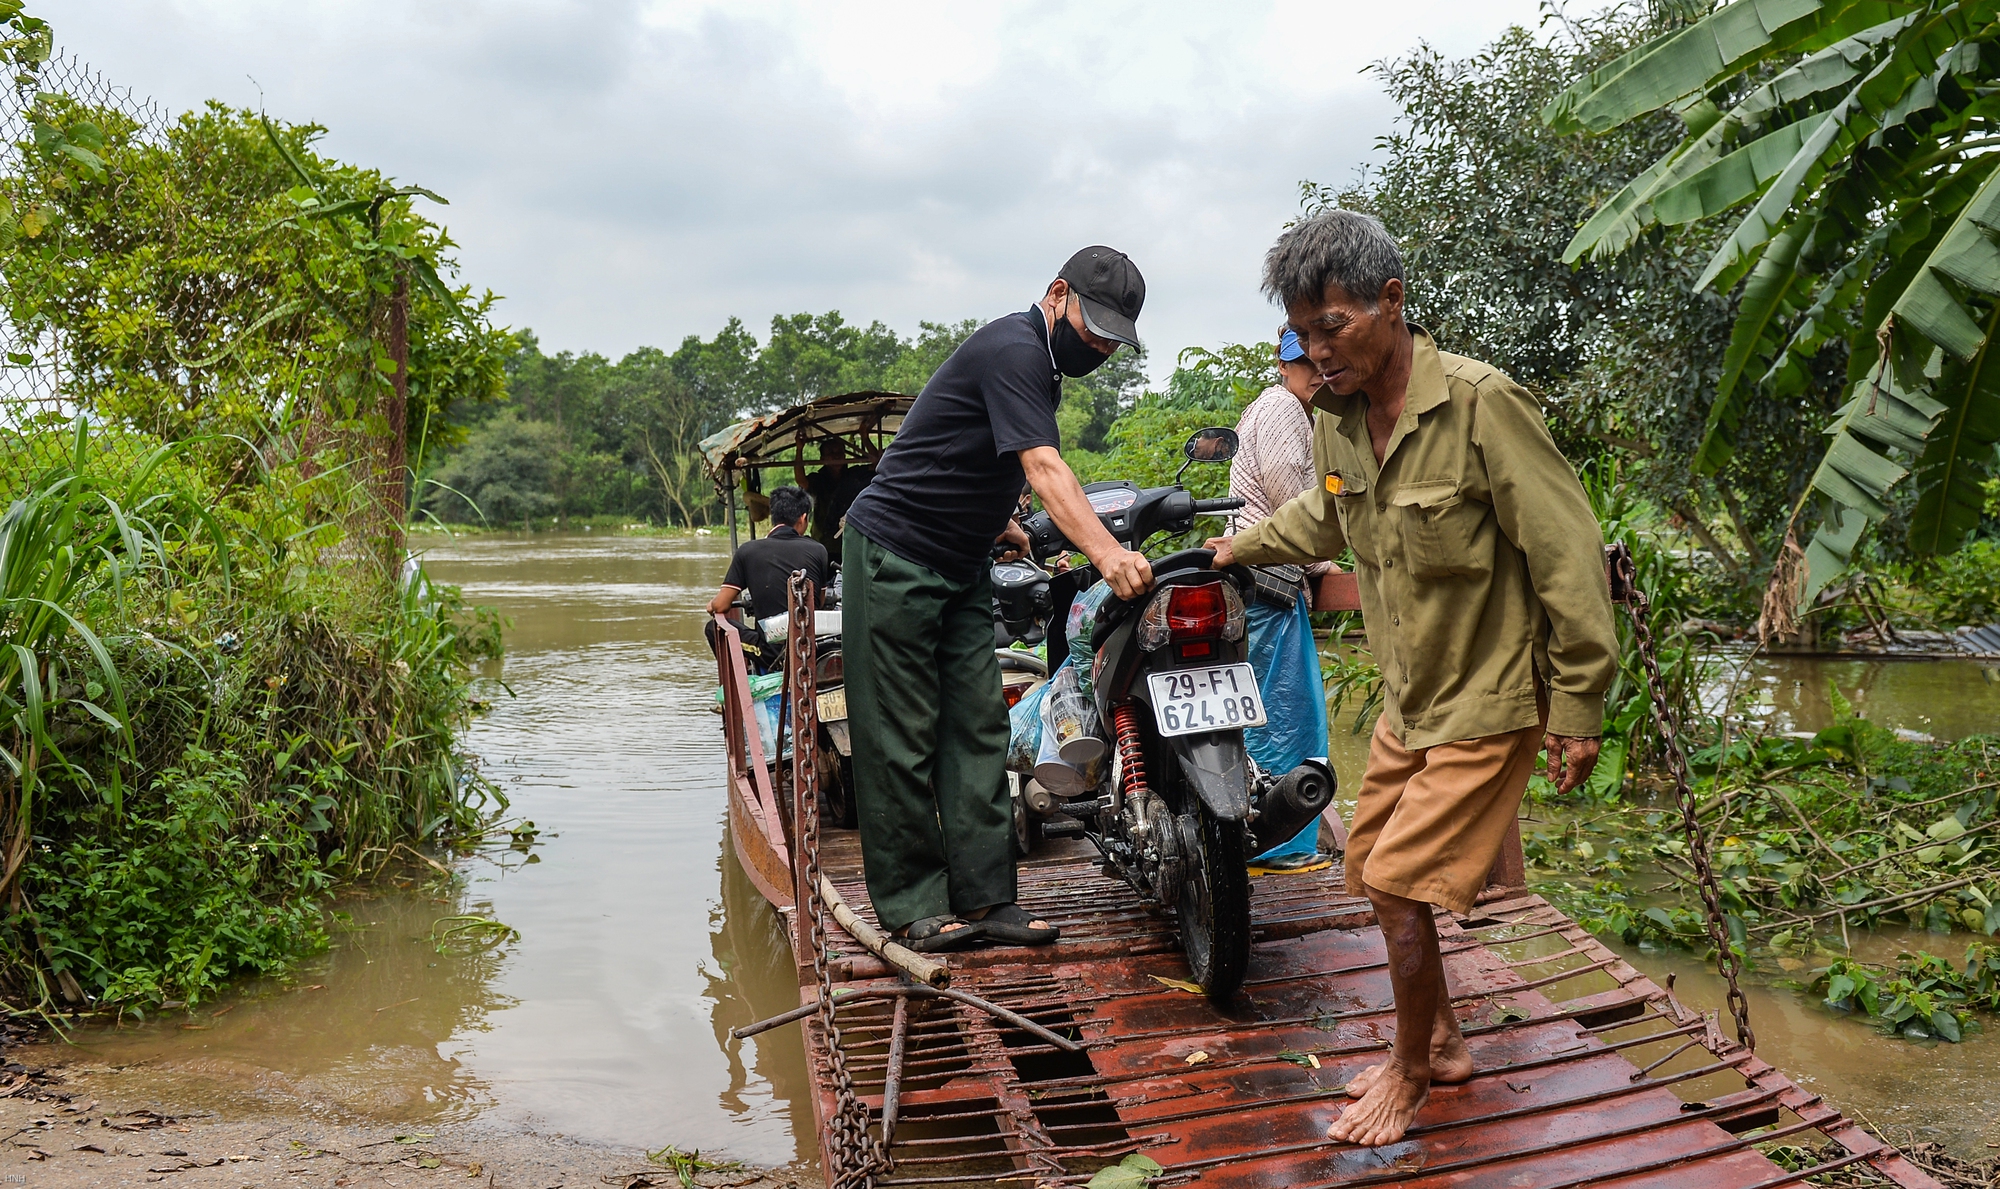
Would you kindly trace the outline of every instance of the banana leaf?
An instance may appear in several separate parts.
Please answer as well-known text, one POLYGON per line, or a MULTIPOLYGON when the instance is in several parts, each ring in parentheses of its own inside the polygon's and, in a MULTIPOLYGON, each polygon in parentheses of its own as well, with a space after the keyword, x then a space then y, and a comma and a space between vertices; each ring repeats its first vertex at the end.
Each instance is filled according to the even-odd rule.
MULTIPOLYGON (((1711 126, 1690 137, 1603 203, 1565 249, 1564 262, 1573 263, 1586 252, 1597 258, 1622 251, 1658 219, 1651 208, 1655 199, 1723 159, 1727 147, 1760 130, 1780 110, 1822 93, 1848 86, 1871 64, 1881 44, 1896 35, 1915 18, 1906 15, 1872 27, 1805 58, 1756 89, 1711 126)), ((1724 207, 1701 211, 1701 215, 1714 214, 1724 207)))
POLYGON ((1912 516, 1907 539, 1913 551, 1921 556, 1957 550, 1979 528, 1986 497, 1982 484, 1992 472, 1996 443, 2000 443, 2000 359, 1995 358, 1993 334, 2000 319, 2000 304, 1996 304, 1986 323, 1986 340, 1971 360, 1947 360, 1934 390, 1947 409, 1924 443, 1914 469, 1920 494, 1912 516))
POLYGON ((1750 386, 1738 386, 1747 364, 1753 356, 1770 357, 1782 344, 1783 325, 1778 316, 1788 308, 1788 298, 1802 279, 1795 265, 1809 228, 1801 224, 1779 234, 1752 270, 1732 332, 1717 390, 1693 464, 1696 474, 1714 474, 1734 452, 1736 435, 1751 393, 1750 386))
POLYGON ((1745 68, 1782 53, 1812 53, 1895 18, 1923 8, 1922 4, 1831 0, 1735 0, 1680 31, 1655 40, 1578 81, 1543 108, 1543 118, 1555 131, 1607 131, 1640 115, 1710 89, 1745 68))

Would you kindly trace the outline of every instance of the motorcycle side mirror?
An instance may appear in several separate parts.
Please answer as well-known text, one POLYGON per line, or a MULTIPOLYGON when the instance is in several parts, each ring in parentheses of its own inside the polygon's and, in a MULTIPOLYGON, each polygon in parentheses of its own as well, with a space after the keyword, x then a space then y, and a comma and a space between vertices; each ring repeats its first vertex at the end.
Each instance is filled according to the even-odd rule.
POLYGON ((1185 462, 1175 476, 1176 484, 1189 465, 1195 462, 1227 462, 1234 458, 1239 449, 1240 440, 1235 430, 1221 427, 1210 427, 1199 430, 1188 439, 1184 446, 1185 462))

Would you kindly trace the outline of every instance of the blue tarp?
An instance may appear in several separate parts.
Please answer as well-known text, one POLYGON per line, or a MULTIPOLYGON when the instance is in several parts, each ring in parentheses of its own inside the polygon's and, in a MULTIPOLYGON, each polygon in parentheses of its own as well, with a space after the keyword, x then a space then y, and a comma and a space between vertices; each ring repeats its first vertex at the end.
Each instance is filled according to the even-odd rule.
MULTIPOLYGON (((1288 610, 1257 601, 1247 608, 1249 661, 1256 672, 1267 715, 1267 726, 1245 730, 1247 751, 1266 772, 1281 776, 1308 759, 1327 757, 1328 724, 1324 689, 1306 601, 1302 597, 1288 610)), ((1313 821, 1289 842, 1274 847, 1257 858, 1273 858, 1314 853, 1319 822, 1313 821)))

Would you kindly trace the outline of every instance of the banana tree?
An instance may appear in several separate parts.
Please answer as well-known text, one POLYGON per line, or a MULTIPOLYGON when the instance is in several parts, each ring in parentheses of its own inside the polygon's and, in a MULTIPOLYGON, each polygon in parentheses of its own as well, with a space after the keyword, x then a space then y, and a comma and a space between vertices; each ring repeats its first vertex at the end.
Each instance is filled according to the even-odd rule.
POLYGON ((1886 516, 1891 488, 1913 476, 1917 496, 1907 544, 1918 555, 1955 551, 1977 527, 2000 436, 2000 362, 1987 350, 2000 314, 2000 0, 1736 0, 1688 14, 1692 19, 1575 82, 1546 106, 1542 118, 1557 130, 1601 132, 1663 108, 1678 114, 1687 128, 1683 141, 1600 205, 1565 250, 1567 261, 1626 252, 1651 229, 1729 215, 1737 221, 1700 276, 1700 285, 1742 290, 1738 317, 1693 467, 1710 474, 1730 459, 1745 411, 1760 398, 1806 390, 1811 359, 1838 340, 1849 347, 1848 398, 1823 428, 1829 447, 1791 519, 1765 625, 1781 633, 1851 558, 1862 529, 1886 516), (1801 550, 1793 534, 1816 498, 1822 512, 1812 544, 1801 550))

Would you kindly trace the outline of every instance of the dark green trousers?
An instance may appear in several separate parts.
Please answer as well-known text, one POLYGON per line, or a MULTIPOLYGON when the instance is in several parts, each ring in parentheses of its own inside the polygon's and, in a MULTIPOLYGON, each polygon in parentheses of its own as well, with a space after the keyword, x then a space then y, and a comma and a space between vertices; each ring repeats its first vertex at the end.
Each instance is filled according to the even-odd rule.
POLYGON ((1011 806, 1005 782, 1004 754, 1010 728, 994 648, 990 577, 984 568, 972 582, 955 582, 873 544, 850 523, 843 533, 842 649, 858 813, 868 891, 882 926, 894 930, 921 918, 970 912, 1016 899, 1011 806))

